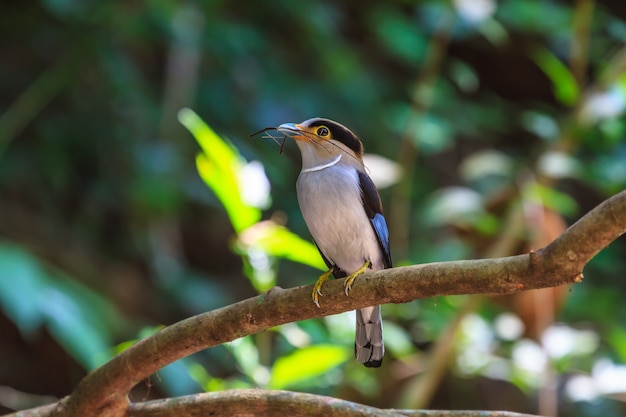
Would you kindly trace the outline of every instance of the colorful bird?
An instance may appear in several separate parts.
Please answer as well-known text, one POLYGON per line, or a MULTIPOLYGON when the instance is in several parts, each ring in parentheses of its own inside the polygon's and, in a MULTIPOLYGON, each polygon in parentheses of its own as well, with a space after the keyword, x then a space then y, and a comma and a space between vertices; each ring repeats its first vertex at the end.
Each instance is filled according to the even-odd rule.
MULTIPOLYGON (((358 276, 370 269, 379 270, 392 267, 389 245, 389 235, 378 192, 373 182, 366 172, 363 160, 363 144, 353 132, 341 124, 328 119, 312 118, 299 124, 287 123, 279 126, 278 131, 296 140, 302 156, 302 169, 297 181, 297 195, 301 211, 308 228, 329 270, 318 279, 314 286, 312 297, 318 307, 323 283, 329 279, 331 274, 336 278, 345 278, 345 291, 347 295, 358 276)), ((355 359, 367 367, 380 367, 384 352, 382 321, 380 305, 356 310, 355 359)))

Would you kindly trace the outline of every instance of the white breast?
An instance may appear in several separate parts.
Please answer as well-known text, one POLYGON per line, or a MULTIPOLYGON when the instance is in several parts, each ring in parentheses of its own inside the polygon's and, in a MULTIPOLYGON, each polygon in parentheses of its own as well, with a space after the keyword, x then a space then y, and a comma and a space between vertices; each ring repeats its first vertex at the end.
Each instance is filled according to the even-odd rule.
POLYGON ((381 251, 374 231, 362 205, 361 195, 358 183, 358 174, 355 168, 350 166, 336 165, 319 171, 307 172, 301 172, 297 182, 297 191, 300 208, 308 228, 319 248, 325 256, 348 274, 353 272, 364 264, 365 260, 370 260, 374 269, 383 269, 383 264, 381 251))

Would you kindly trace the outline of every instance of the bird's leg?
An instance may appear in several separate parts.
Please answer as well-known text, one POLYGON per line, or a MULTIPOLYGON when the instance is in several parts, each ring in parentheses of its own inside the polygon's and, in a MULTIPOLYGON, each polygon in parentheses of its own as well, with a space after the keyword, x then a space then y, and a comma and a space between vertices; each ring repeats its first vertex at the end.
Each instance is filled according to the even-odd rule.
POLYGON ((345 288, 345 294, 348 295, 356 278, 367 271, 367 270, 371 265, 371 261, 367 260, 360 268, 351 274, 347 277, 344 284, 345 288))
POLYGON ((333 273, 333 269, 331 268, 320 276, 316 282, 313 287, 312 296, 313 302, 316 304, 318 308, 320 307, 318 297, 322 295, 321 290, 323 283, 329 280, 330 280, 330 275, 333 273))

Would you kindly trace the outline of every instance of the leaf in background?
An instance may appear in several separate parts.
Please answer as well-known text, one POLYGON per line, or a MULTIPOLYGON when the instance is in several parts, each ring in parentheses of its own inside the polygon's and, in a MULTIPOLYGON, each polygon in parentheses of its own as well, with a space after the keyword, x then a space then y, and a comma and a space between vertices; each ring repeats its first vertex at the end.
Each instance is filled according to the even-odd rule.
POLYGON ((454 83, 465 93, 471 93, 476 92, 480 85, 480 81, 476 72, 470 65, 461 60, 453 59, 449 59, 448 70, 449 75, 454 83))
POLYGON ((490 176, 497 176, 508 180, 513 177, 514 167, 514 159, 502 152, 488 149, 475 152, 470 154, 462 160, 459 170, 462 179, 467 182, 475 182, 490 176))
POLYGON ((273 389, 282 389, 288 387, 293 386, 324 374, 347 360, 349 356, 348 350, 344 347, 329 345, 318 345, 296 350, 290 354, 277 359, 272 369, 271 374, 269 387, 273 389))
POLYGON ((160 388, 165 390, 171 396, 180 396, 195 392, 197 392, 199 388, 203 387, 202 380, 198 380, 193 376, 200 376, 199 369, 201 366, 188 357, 186 357, 169 364, 159 370, 160 382, 160 388), (194 375, 189 371, 192 366, 194 367, 194 375))
POLYGON ((159 325, 155 326, 150 326, 144 327, 139 330, 138 335, 136 339, 127 340, 118 344, 113 347, 114 354, 118 354, 129 348, 137 342, 150 336, 165 327, 164 325, 159 325))
POLYGON ((445 120, 434 114, 423 114, 416 111, 412 106, 407 103, 396 103, 387 109, 386 122, 391 130, 395 131, 399 135, 408 134, 411 139, 418 148, 423 152, 427 154, 435 154, 443 151, 451 146, 454 142, 454 132, 452 127, 445 120))
POLYGON ((315 245, 301 238, 284 227, 277 224, 271 220, 267 220, 255 224, 238 235, 234 248, 235 252, 243 256, 244 262, 244 272, 259 293, 265 292, 276 285, 276 273, 275 262, 276 258, 286 259, 322 270, 327 269, 315 245))
POLYGON ((401 59, 411 64, 416 65, 422 60, 426 52, 427 47, 427 43, 418 29, 417 23, 407 18, 405 14, 399 12, 393 8, 385 6, 385 7, 372 8, 369 18, 372 27, 375 31, 381 43, 387 47, 389 51, 401 59))
POLYGON ((267 373, 266 368, 261 365, 259 361, 259 350, 255 344, 252 336, 246 336, 232 341, 228 346, 232 354, 243 373, 251 380, 260 385, 265 385, 267 382, 267 373))
POLYGON ((578 98, 580 93, 578 85, 574 77, 568 68, 550 51, 544 48, 540 48, 535 51, 533 58, 535 62, 552 82, 555 97, 562 103, 570 106, 575 104, 578 98))
POLYGON ((551 188, 535 183, 531 183, 524 191, 523 195, 524 199, 534 203, 556 211, 566 216, 571 216, 576 214, 579 210, 578 203, 573 198, 566 194, 551 188))
POLYGON ((483 24, 492 17, 496 9, 497 5, 494 0, 454 0, 452 3, 460 18, 467 24, 471 26, 483 24))
POLYGON ((6 244, 0 244, 0 307, 25 336, 31 336, 45 320, 39 309, 38 300, 39 294, 47 288, 47 278, 44 272, 39 267, 37 260, 26 252, 14 246, 6 244))
POLYGON ((122 322, 113 306, 100 296, 81 284, 60 272, 52 273, 42 266, 39 260, 23 249, 9 244, 0 244, 0 306, 25 336, 31 335, 43 324, 59 344, 87 369, 92 369, 100 365, 110 358, 111 335, 109 323, 122 322))
POLYGON ((78 294, 68 294, 60 288, 55 288, 51 285, 41 293, 39 305, 40 312, 45 317, 48 330, 59 343, 79 362, 88 369, 93 369, 110 359, 109 350, 111 343, 109 335, 105 333, 101 333, 93 321, 93 314, 87 311, 89 306, 81 305, 78 294))
POLYGON ((231 143, 217 135, 209 126, 205 124, 199 116, 190 109, 182 109, 179 113, 179 120, 193 135, 201 147, 204 153, 197 155, 196 162, 200 176, 216 195, 226 210, 234 229, 238 233, 260 220, 262 212, 256 208, 244 203, 241 187, 239 182, 240 174, 244 167, 245 162, 231 143))
POLYGON ((543 175, 547 176, 554 179, 562 179, 571 178, 573 179, 580 178, 583 168, 581 164, 577 159, 565 152, 555 151, 550 151, 542 153, 537 162, 537 171, 543 175))
POLYGON ((438 190, 426 199, 424 206, 423 221, 432 227, 450 224, 471 223, 472 219, 485 211, 482 196, 477 192, 467 187, 456 187, 448 187, 438 190))
POLYGON ((324 271, 327 269, 315 245, 308 241, 303 239, 294 233, 272 221, 263 221, 247 229, 240 234, 237 240, 237 247, 239 251, 247 252, 253 247, 260 248, 269 255, 290 260, 299 263, 324 271))
POLYGON ((615 194, 626 188, 626 164, 623 162, 626 161, 626 144, 616 148, 613 153, 599 156, 590 161, 589 168, 591 175, 587 176, 588 181, 595 181, 597 187, 602 189, 606 195, 615 194))
POLYGON ((530 34, 534 35, 538 34, 556 36, 559 32, 570 25, 572 20, 571 9, 564 4, 555 2, 547 2, 539 0, 527 0, 522 2, 516 1, 510 1, 498 2, 498 8, 497 13, 498 19, 505 27, 530 34))
POLYGON ((387 321, 384 326, 385 347, 397 357, 408 355, 414 352, 414 348, 410 333, 409 332, 393 322, 387 321))
POLYGON ((363 156, 364 165, 369 173, 370 177, 378 189, 381 190, 399 182, 402 176, 402 168, 399 163, 396 162, 377 154, 366 153, 363 156))
POLYGON ((558 123, 554 118, 547 114, 537 111, 526 111, 521 114, 520 122, 526 130, 543 139, 548 140, 556 140, 560 132, 558 123))
POLYGON ((626 90, 622 82, 600 90, 592 91, 585 99, 580 109, 579 113, 581 122, 585 124, 592 124, 596 122, 619 117, 623 114, 626 109, 626 90))
POLYGON ((626 329, 616 325, 611 325, 608 332, 608 338, 607 340, 618 356, 620 360, 624 363, 626 363, 626 329))

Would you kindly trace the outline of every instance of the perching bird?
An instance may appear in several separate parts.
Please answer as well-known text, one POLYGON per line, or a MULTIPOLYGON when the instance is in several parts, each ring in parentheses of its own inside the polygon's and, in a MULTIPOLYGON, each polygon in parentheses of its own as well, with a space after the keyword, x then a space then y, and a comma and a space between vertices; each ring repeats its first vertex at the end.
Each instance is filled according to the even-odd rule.
MULTIPOLYGON (((369 269, 378 270, 392 267, 389 246, 389 233, 376 187, 365 171, 363 160, 363 146, 358 137, 346 127, 331 120, 320 118, 313 118, 298 124, 289 123, 278 126, 279 132, 295 139, 302 155, 302 169, 297 181, 297 195, 301 211, 308 228, 329 270, 316 281, 312 294, 313 300, 318 306, 322 285, 332 274, 336 278, 346 277, 345 290, 347 295, 357 277, 369 269)), ((377 367, 381 365, 384 352, 382 321, 380 305, 356 310, 355 359, 367 367, 377 367)))

